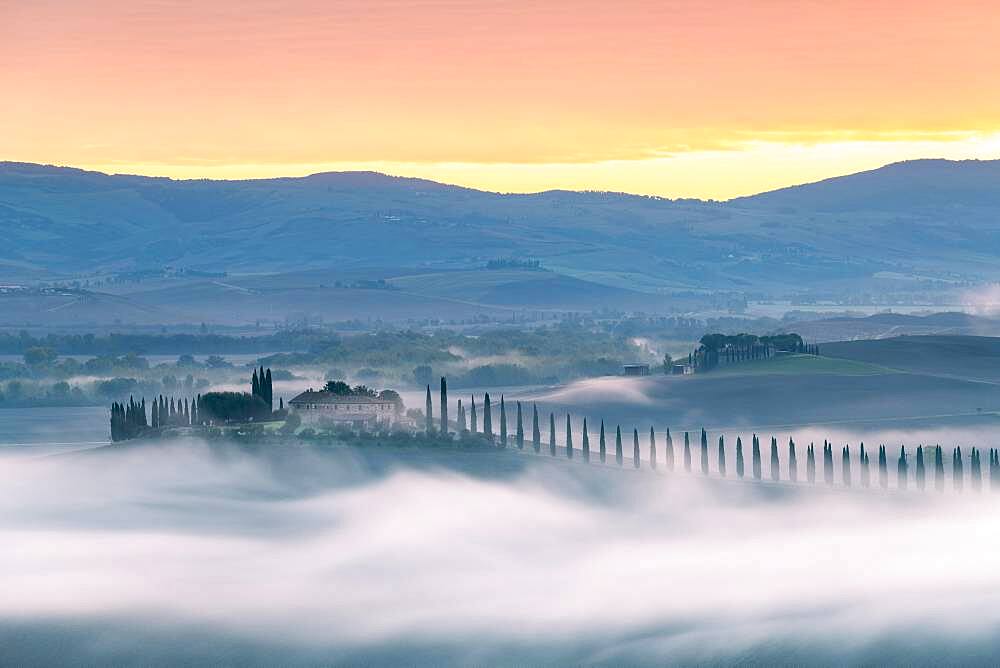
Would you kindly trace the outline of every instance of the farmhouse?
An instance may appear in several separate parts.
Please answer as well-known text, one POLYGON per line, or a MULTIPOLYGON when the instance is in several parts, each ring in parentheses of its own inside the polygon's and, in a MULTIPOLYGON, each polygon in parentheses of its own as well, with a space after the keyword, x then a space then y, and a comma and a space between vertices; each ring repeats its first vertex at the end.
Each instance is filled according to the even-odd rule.
POLYGON ((369 428, 381 425, 386 426, 394 423, 397 419, 396 404, 391 400, 361 395, 342 395, 331 392, 307 390, 290 400, 287 404, 302 418, 303 423, 332 422, 360 428, 369 428))

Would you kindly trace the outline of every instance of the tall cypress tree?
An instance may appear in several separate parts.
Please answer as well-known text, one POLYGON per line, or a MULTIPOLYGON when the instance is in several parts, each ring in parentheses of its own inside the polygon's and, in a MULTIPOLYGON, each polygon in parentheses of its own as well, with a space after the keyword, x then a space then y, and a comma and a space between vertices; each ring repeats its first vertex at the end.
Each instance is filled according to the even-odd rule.
POLYGON ((770 457, 770 472, 772 481, 780 481, 780 464, 778 452, 778 448, 776 439, 773 435, 771 438, 770 457))
POLYGON ((798 482, 797 471, 797 461, 795 444, 791 437, 789 439, 789 453, 788 457, 789 465, 789 480, 794 483, 798 482))
POLYGON ((943 492, 944 486, 944 474, 943 453, 940 445, 935 446, 935 489, 939 492, 943 492))
POLYGON ((471 433, 476 434, 478 431, 478 425, 477 410, 474 395, 471 396, 470 421, 470 429, 471 433))
POLYGON ((532 442, 533 448, 536 453, 540 453, 541 441, 541 437, 537 404, 533 404, 533 409, 532 442))
POLYGON ((833 463, 832 444, 828 443, 825 443, 824 452, 824 480, 827 485, 833 485, 834 480, 833 467, 833 463))
POLYGON ((869 457, 862 442, 860 446, 859 460, 861 473, 861 486, 867 489, 870 485, 870 476, 869 457))
POLYGON ((265 381, 266 399, 269 412, 273 412, 273 385, 271 371, 269 367, 265 373, 265 381))
POLYGON ((457 410, 458 428, 460 435, 465 435, 467 428, 465 409, 463 404, 462 399, 458 399, 457 406, 457 410))
POLYGON ((508 443, 507 420, 505 405, 505 400, 503 394, 501 394, 500 407, 500 448, 506 448, 508 443))
POLYGON ((654 429, 651 425, 650 427, 649 434, 649 464, 651 468, 655 470, 658 464, 657 459, 656 443, 654 429))
POLYGON ((449 420, 448 407, 447 384, 446 378, 443 375, 440 379, 440 431, 443 436, 447 436, 449 433, 449 420))
POLYGON ((619 466, 623 466, 623 450, 621 436, 621 429, 619 424, 616 428, 616 462, 619 466))
POLYGON ((523 450, 524 446, 524 433, 522 413, 522 406, 520 401, 516 401, 516 434, 515 436, 516 446, 519 450, 523 450))
POLYGON ((606 462, 606 445, 605 426, 602 418, 600 425, 599 440, 599 459, 602 464, 606 462))
POLYGON ((433 420, 432 403, 430 387, 429 383, 426 387, 425 408, 425 430, 428 435, 434 432, 433 420))
POLYGON ((908 483, 908 463, 905 451, 905 446, 901 446, 900 454, 897 466, 897 487, 904 490, 907 489, 908 483))
POLYGON ((720 477, 726 477, 726 462, 725 451, 724 436, 720 434, 718 442, 718 470, 720 477))
POLYGON ((157 400, 152 402, 151 419, 151 424, 153 428, 159 428, 158 417, 158 404, 157 400))
POLYGON ((640 450, 638 433, 637 428, 634 428, 633 433, 633 441, 634 445, 633 450, 633 456, 634 468, 640 468, 640 450))
POLYGON ((488 392, 484 394, 483 407, 483 433, 491 443, 493 440, 492 409, 490 397, 488 392))
POLYGON ((550 412, 549 431, 549 444, 550 456, 556 456, 557 452, 556 439, 556 432, 554 414, 550 412))
POLYGON ((736 474, 739 479, 743 479, 744 475, 744 459, 741 439, 738 435, 736 445, 736 474))
POLYGON ((962 455, 960 447, 955 447, 953 454, 953 489, 959 492, 963 491, 964 485, 964 469, 962 455))
POLYGON ((810 484, 815 484, 816 480, 816 463, 814 445, 815 444, 811 443, 807 448, 807 461, 806 465, 807 469, 807 482, 810 484))
POLYGON ((252 396, 260 396, 260 382, 258 378, 257 370, 255 368, 252 375, 251 386, 251 392, 252 396))
POLYGON ((761 456, 758 437, 754 434, 752 438, 752 460, 753 480, 761 480, 762 476, 762 471, 761 456))
POLYGON ((915 481, 918 490, 922 491, 925 489, 926 481, 926 474, 924 456, 922 445, 918 445, 916 452, 915 481))
POLYGON ((708 476, 709 470, 708 442, 706 430, 702 427, 700 443, 700 459, 701 473, 708 476))
POLYGON ((692 465, 691 458, 691 454, 689 438, 689 433, 685 430, 684 437, 684 467, 686 472, 691 472, 692 465))
POLYGON ((588 427, 587 418, 585 417, 583 421, 582 448, 582 455, 585 462, 590 462, 590 451, 588 427))
POLYGON ((845 487, 852 487, 852 475, 849 445, 845 445, 842 451, 842 481, 845 487))
POLYGON ((879 484, 882 489, 888 489, 887 459, 886 450, 884 444, 880 445, 878 458, 879 474, 879 484))
POLYGON ((675 463, 673 441, 668 427, 666 431, 665 456, 665 462, 667 471, 673 471, 675 463))
POLYGON ((573 446, 572 437, 571 418, 569 413, 566 414, 566 452, 567 458, 572 459, 573 457, 573 446))
POLYGON ((970 485, 975 492, 982 492, 982 476, 980 452, 977 448, 972 448, 970 464, 970 472, 971 478, 970 485))

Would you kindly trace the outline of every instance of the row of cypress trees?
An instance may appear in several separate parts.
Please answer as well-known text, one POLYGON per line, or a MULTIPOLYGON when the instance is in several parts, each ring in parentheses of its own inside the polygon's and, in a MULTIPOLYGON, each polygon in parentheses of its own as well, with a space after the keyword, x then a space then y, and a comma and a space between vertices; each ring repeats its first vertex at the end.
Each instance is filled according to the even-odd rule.
POLYGON ((173 397, 166 398, 162 395, 153 401, 151 415, 151 426, 155 428, 170 426, 186 426, 203 424, 201 405, 201 396, 199 393, 194 399, 188 400, 187 398, 174 400, 173 397))
MULTIPOLYGON (((921 444, 915 451, 913 481, 917 489, 924 490, 927 485, 927 458, 933 457, 933 486, 939 492, 945 488, 945 472, 943 451, 940 445, 925 450, 921 444)), ((857 455, 858 483, 863 488, 871 487, 875 481, 883 489, 889 488, 888 457, 885 445, 879 445, 876 476, 874 482, 869 453, 862 442, 857 455)), ((508 425, 506 403, 502 394, 499 403, 500 423, 499 436, 494 434, 492 419, 494 403, 486 392, 482 402, 482 434, 502 448, 508 447, 508 425)), ((479 433, 477 403, 473 395, 468 416, 461 399, 457 405, 457 430, 459 434, 479 433)), ((976 491, 983 489, 983 474, 980 450, 972 447, 969 460, 969 485, 976 491)), ((960 491, 965 487, 965 465, 961 448, 953 449, 951 478, 953 490, 960 491)), ((834 445, 824 440, 822 455, 822 471, 824 484, 832 486, 835 480, 834 445)), ((896 465, 896 483, 898 489, 907 489, 910 481, 910 459, 904 446, 900 450, 896 465)), ((763 480, 761 444, 758 436, 753 433, 751 443, 751 475, 754 480, 763 480)), ((786 462, 788 482, 799 483, 799 468, 796 443, 789 437, 786 462)), ((841 454, 841 483, 849 488, 855 481, 850 445, 845 445, 841 454)), ((777 439, 771 436, 769 478, 773 482, 781 481, 782 464, 777 439)), ((537 453, 542 451, 542 435, 537 405, 532 404, 530 447, 537 453)), ((989 450, 989 484, 991 489, 1000 489, 1000 449, 989 450)), ((447 381, 442 377, 440 394, 441 406, 439 429, 441 434, 449 436, 447 381)), ((517 449, 525 449, 524 411, 519 400, 516 406, 514 445, 517 449)), ((814 444, 809 444, 806 449, 805 480, 815 485, 817 477, 817 457, 814 444)), ((710 475, 708 433, 701 429, 699 471, 704 475, 710 475)), ((663 463, 668 472, 674 470, 674 444, 669 428, 665 433, 663 463)), ((724 435, 718 437, 716 474, 727 478, 727 461, 724 435)), ((683 438, 682 462, 685 471, 692 472, 693 455, 690 434, 685 430, 683 438)), ((548 419, 548 455, 558 455, 555 414, 550 412, 548 419)), ((648 437, 648 465, 655 470, 659 465, 655 429, 650 427, 648 437)), ((598 435, 598 458, 601 463, 608 461, 606 424, 601 420, 598 435)), ((564 451, 567 458, 573 459, 575 451, 570 416, 566 414, 564 451)), ((580 455, 588 463, 592 456, 588 423, 584 417, 580 455)), ((742 438, 736 437, 736 477, 742 479, 746 476, 742 438)), ((621 425, 615 427, 615 463, 622 467, 625 459, 621 425)), ((634 427, 632 437, 632 466, 641 468, 639 431, 634 427)), ((426 428, 429 433, 435 431, 430 388, 428 384, 426 396, 426 428)))
POLYGON ((127 404, 116 402, 112 403, 110 419, 111 433, 111 439, 115 442, 134 438, 149 426, 147 422, 145 400, 137 403, 131 395, 127 404))

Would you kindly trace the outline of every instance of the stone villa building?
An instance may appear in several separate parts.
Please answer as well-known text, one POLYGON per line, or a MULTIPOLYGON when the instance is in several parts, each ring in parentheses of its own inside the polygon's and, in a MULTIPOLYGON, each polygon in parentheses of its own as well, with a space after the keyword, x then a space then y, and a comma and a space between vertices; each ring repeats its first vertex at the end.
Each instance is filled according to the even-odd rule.
POLYGON ((288 404, 302 419, 303 423, 333 422, 359 428, 370 428, 378 426, 390 426, 399 420, 396 404, 391 400, 367 396, 341 395, 326 391, 307 390, 290 400, 288 404))

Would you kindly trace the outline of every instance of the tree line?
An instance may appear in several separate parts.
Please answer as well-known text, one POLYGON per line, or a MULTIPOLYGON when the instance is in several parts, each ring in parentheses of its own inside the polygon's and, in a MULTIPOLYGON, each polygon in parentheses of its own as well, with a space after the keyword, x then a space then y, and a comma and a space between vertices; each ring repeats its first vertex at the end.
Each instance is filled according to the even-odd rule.
POLYGON ((273 411, 273 390, 271 370, 262 368, 254 370, 251 380, 251 392, 212 392, 198 395, 192 399, 160 395, 152 400, 147 417, 147 405, 144 397, 137 403, 131 396, 127 404, 116 402, 111 404, 111 442, 133 439, 167 427, 201 426, 221 423, 261 421, 285 417, 283 399, 279 398, 279 411, 273 411))
MULTIPOLYGON (((537 403, 531 406, 530 439, 526 431, 526 411, 519 400, 514 403, 514 436, 509 433, 507 402, 503 395, 496 402, 487 391, 478 406, 474 394, 467 408, 460 398, 454 423, 457 435, 480 434, 501 449, 512 445, 521 451, 528 447, 540 454, 544 446, 550 456, 558 456, 556 414, 550 411, 547 422, 548 441, 544 442, 537 403), (494 410, 499 412, 499 426, 494 430, 494 410)), ((952 450, 950 477, 946 476, 944 451, 940 445, 925 448, 920 444, 911 457, 902 445, 895 463, 896 489, 908 489, 911 483, 920 491, 931 485, 938 491, 944 491, 948 477, 954 490, 961 491, 967 486, 976 491, 983 490, 984 478, 980 449, 974 447, 969 450, 968 467, 960 446, 952 450)), ((824 441, 819 458, 812 443, 806 446, 804 475, 801 479, 797 443, 789 437, 784 462, 777 438, 770 436, 768 481, 816 484, 820 473, 824 485, 833 486, 837 477, 833 443, 824 441)), ((885 445, 879 445, 875 468, 870 461, 870 453, 862 442, 853 456, 850 445, 842 446, 839 481, 844 486, 890 488, 889 456, 885 445)), ((693 445, 690 432, 684 430, 679 465, 687 472, 693 472, 696 446, 698 466, 701 475, 729 476, 725 435, 719 435, 715 448, 716 469, 711 471, 712 454, 707 430, 702 427, 698 445, 693 445)), ((589 422, 583 418, 580 449, 574 446, 571 414, 566 413, 562 452, 568 460, 578 456, 585 462, 596 460, 606 464, 609 454, 610 430, 601 419, 597 435, 597 453, 592 452, 589 422)), ((440 381, 438 420, 434 420, 431 387, 427 386, 425 401, 425 432, 450 438, 453 432, 449 418, 447 380, 443 376, 440 381)), ((671 431, 667 427, 662 443, 662 456, 658 451, 656 430, 651 426, 648 433, 646 465, 653 469, 675 470, 675 448, 671 431)), ((764 482, 762 445, 758 434, 752 434, 749 479, 764 482)), ((993 490, 1000 489, 1000 449, 990 448, 986 481, 993 490)), ((737 437, 735 444, 735 478, 747 478, 743 437, 737 437)), ((614 425, 614 461, 619 467, 624 465, 626 454, 621 425, 614 425)), ((642 467, 640 431, 632 428, 630 464, 637 469, 642 467)))
POLYGON ((777 353, 791 353, 819 355, 819 345, 805 343, 799 334, 793 333, 765 336, 758 336, 744 333, 735 335, 727 335, 719 333, 705 334, 699 341, 699 347, 688 355, 688 365, 696 371, 707 371, 722 365, 754 360, 769 359, 777 353))

